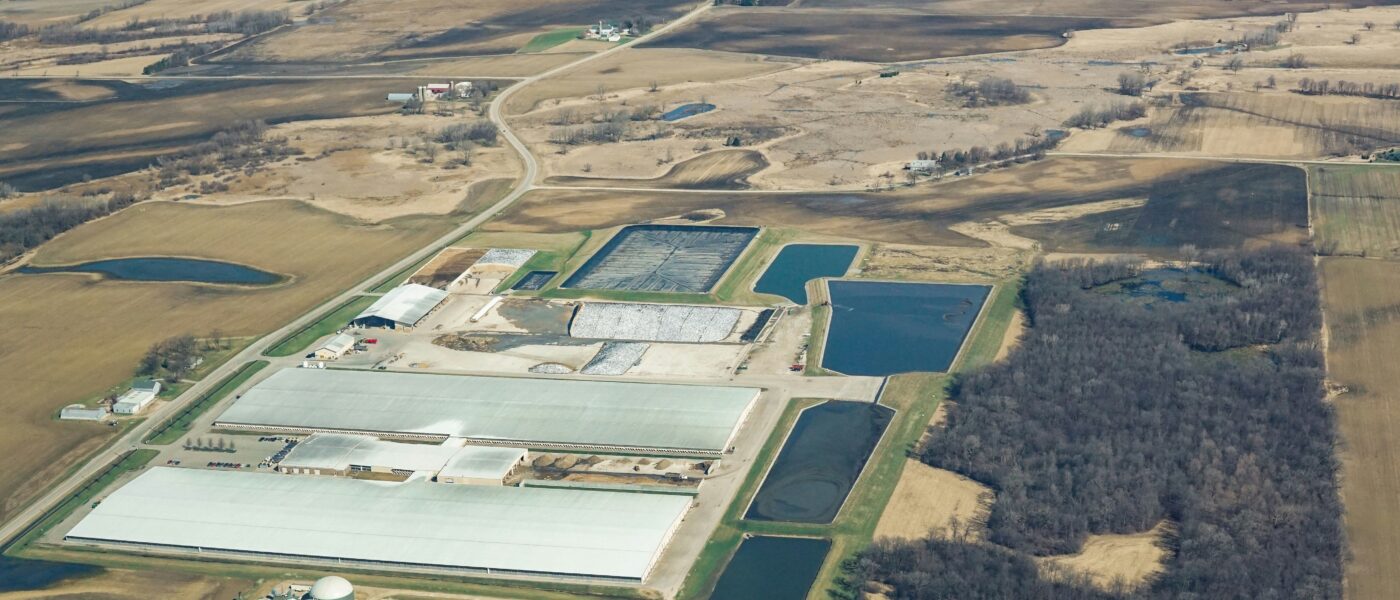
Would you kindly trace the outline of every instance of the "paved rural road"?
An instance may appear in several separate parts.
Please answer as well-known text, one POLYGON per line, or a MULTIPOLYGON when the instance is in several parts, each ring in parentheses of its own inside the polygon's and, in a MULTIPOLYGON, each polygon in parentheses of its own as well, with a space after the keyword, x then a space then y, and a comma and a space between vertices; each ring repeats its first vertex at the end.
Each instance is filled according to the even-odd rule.
MULTIPOLYGON (((518 83, 501 91, 489 105, 488 118, 497 125, 501 134, 522 158, 526 170, 513 190, 498 202, 425 247, 398 261, 291 322, 257 340, 210 373, 177 398, 152 412, 145 421, 130 430, 101 453, 84 464, 0 527, 0 541, 10 540, 128 451, 139 448, 143 439, 157 426, 175 414, 182 408, 232 374, 245 363, 261 358, 263 352, 278 341, 315 321, 320 315, 345 303, 365 289, 407 268, 475 229, 509 207, 533 188, 539 171, 538 162, 503 117, 501 107, 520 89, 537 81, 619 52, 687 23, 705 12, 711 4, 705 3, 683 16, 628 44, 617 46, 523 79, 518 83)), ((342 78, 362 78, 357 75, 342 78)))

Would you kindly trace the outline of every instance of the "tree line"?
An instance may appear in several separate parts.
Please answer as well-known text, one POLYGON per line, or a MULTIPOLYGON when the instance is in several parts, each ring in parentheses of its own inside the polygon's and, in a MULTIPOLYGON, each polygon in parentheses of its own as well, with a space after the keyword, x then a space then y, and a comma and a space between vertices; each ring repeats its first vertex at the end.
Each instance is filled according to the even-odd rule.
POLYGON ((919 160, 936 160, 937 164, 933 171, 940 174, 947 171, 1006 161, 1019 158, 1033 160, 1038 160, 1044 157, 1045 153, 1058 145, 1060 138, 1055 136, 1038 134, 1018 138, 1012 142, 1002 142, 990 149, 984 146, 973 146, 967 149, 961 149, 938 151, 919 151, 916 155, 919 160))
POLYGON ((1369 82, 1361 83, 1342 80, 1332 83, 1327 80, 1316 80, 1309 78, 1301 78, 1292 91, 1307 95, 1332 95, 1355 96, 1383 99, 1400 99, 1400 83, 1378 84, 1369 82))
POLYGON ((35 206, 15 210, 0 214, 0 263, 6 262, 68 230, 92 219, 110 214, 136 202, 140 198, 131 192, 117 192, 107 199, 82 199, 62 198, 45 200, 35 206))
POLYGON ((953 84, 949 87, 949 93, 955 97, 963 99, 966 107, 1014 105, 1026 103, 1031 100, 1031 94, 1012 80, 1005 78, 991 76, 975 81, 960 81, 953 84))
POLYGON ((153 344, 139 362, 138 375, 161 378, 171 383, 179 382, 200 363, 206 353, 230 349, 232 341, 219 330, 213 330, 203 341, 189 334, 178 335, 153 344))
POLYGON ((1063 124, 1067 127, 1084 129, 1104 127, 1113 122, 1121 120, 1131 120, 1143 117, 1147 114, 1147 105, 1140 101, 1112 104, 1102 107, 1085 107, 1080 111, 1066 120, 1063 124))
MULTIPOLYGON (((1325 404, 1317 281, 1310 256, 1295 249, 1277 248, 1255 251, 1210 253, 1201 257, 1201 269, 1234 285, 1229 294, 1178 303, 1137 304, 1095 288, 1137 274, 1140 265, 1075 262, 1037 266, 1027 277, 1022 292, 1031 327, 1007 360, 956 379, 946 428, 932 436, 920 459, 989 484, 997 493, 986 527, 988 541, 1024 554, 1043 555, 1077 552, 1089 534, 1142 532, 1167 519, 1178 527, 1164 571, 1146 587, 1123 594, 1136 598, 1340 598, 1345 541, 1340 519, 1333 411, 1325 404)), ((876 546, 861 555, 866 565, 853 564, 848 587, 855 589, 872 581, 895 588, 890 598, 942 598, 941 590, 956 589, 959 598, 1026 597, 1099 598, 1087 589, 1071 593, 1035 582, 1004 553, 924 541, 876 546), (993 577, 958 579, 953 566, 965 573, 1010 573, 1008 581, 993 577), (1024 586, 1025 593, 1002 594, 1008 585, 1024 586)))

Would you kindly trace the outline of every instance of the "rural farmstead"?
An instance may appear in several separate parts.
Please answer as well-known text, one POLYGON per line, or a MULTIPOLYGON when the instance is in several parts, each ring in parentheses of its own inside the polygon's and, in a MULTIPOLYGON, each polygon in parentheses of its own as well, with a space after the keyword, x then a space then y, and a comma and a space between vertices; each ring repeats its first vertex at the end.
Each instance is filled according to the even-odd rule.
POLYGON ((646 576, 692 502, 689 497, 587 490, 432 484, 422 482, 388 483, 324 477, 290 477, 265 473, 227 472, 157 467, 146 472, 109 496, 65 536, 70 541, 133 546, 139 549, 226 553, 253 557, 322 560, 370 566, 404 566, 507 573, 544 574, 639 581, 646 576))
POLYGON ((280 371, 247 391, 217 419, 217 426, 258 430, 307 432, 339 431, 428 440, 464 438, 474 443, 600 451, 627 450, 719 455, 728 447, 758 395, 756 388, 370 372, 334 370, 290 369, 280 371))

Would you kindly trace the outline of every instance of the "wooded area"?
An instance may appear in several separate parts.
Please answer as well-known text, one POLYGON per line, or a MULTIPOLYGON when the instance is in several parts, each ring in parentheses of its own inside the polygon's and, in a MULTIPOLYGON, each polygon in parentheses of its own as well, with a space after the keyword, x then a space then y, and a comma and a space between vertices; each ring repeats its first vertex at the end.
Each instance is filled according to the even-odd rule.
MULTIPOLYGON (((1201 269, 1236 286, 1227 295, 1144 305, 1093 288, 1138 273, 1138 265, 1073 262, 1038 266, 1029 274, 1022 292, 1032 326, 1009 359, 958 379, 946 429, 933 435, 922 457, 929 464, 963 474, 996 488, 996 500, 987 525, 989 542, 1031 555, 1075 553, 1089 534, 1145 532, 1165 518, 1179 528, 1163 575, 1128 596, 1146 598, 1340 598, 1344 541, 1341 527, 1333 412, 1323 401, 1323 360, 1318 341, 1320 314, 1316 276, 1309 255, 1288 248, 1251 252, 1206 254, 1201 269)), ((872 547, 850 571, 853 584, 864 577, 895 587, 889 598, 942 598, 955 588, 957 597, 1100 597, 1090 593, 1067 594, 1046 583, 1027 582, 1019 560, 992 549, 949 548, 945 543, 919 542, 872 547), (951 586, 957 572, 984 573, 951 586)))

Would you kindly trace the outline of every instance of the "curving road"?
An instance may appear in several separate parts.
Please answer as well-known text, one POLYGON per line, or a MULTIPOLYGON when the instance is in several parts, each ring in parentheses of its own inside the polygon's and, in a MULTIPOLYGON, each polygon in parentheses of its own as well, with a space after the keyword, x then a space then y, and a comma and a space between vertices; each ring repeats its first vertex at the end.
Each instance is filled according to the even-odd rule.
POLYGON ((635 40, 525 78, 500 92, 489 105, 487 117, 498 126, 500 133, 520 156, 524 166, 524 172, 511 192, 496 203, 425 247, 405 257, 278 329, 263 336, 226 361, 178 397, 150 413, 146 420, 123 435, 98 455, 90 459, 0 526, 0 543, 9 541, 128 451, 139 448, 143 439, 157 426, 174 415, 187 404, 211 389, 247 362, 260 359, 264 351, 285 337, 312 323, 321 315, 347 302, 363 290, 413 265, 474 230, 509 207, 534 188, 539 172, 538 161, 510 127, 503 115, 502 108, 514 94, 522 88, 540 80, 627 49, 636 44, 663 34, 696 18, 709 9, 711 3, 705 2, 685 15, 635 40))

